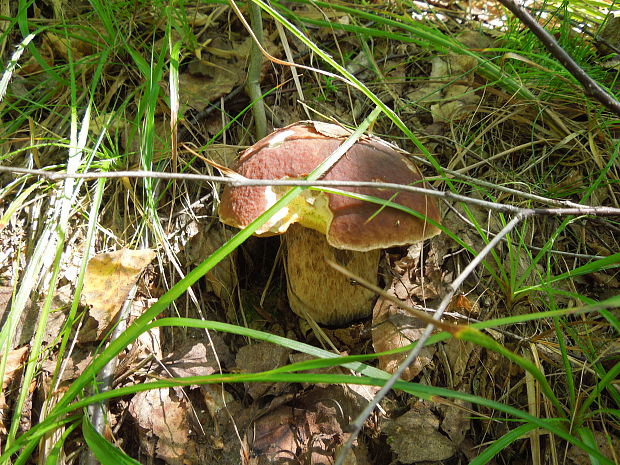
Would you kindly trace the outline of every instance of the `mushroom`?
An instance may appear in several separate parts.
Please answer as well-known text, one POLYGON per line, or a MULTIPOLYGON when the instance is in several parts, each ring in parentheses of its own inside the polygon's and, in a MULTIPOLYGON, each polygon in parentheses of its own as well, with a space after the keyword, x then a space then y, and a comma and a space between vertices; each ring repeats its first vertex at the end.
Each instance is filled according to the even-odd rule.
MULTIPOLYGON (((376 283, 381 249, 415 243, 438 234, 439 211, 435 200, 420 193, 363 187, 346 187, 347 191, 393 201, 421 213, 434 224, 394 208, 381 206, 350 197, 307 189, 254 233, 259 236, 284 234, 287 251, 287 289, 290 307, 297 314, 323 324, 340 325, 371 314, 374 298, 372 292, 352 282, 327 264, 327 260, 335 261, 366 280, 376 283)), ((324 160, 351 134, 338 125, 309 121, 302 121, 277 130, 244 151, 233 169, 243 177, 266 180, 302 179, 324 160)), ((421 172, 408 158, 385 141, 373 136, 364 136, 324 174, 323 180, 354 181, 369 181, 423 185, 421 172)), ((239 228, 245 227, 275 203, 290 188, 279 186, 226 186, 222 194, 219 209, 220 220, 225 224, 239 228)))

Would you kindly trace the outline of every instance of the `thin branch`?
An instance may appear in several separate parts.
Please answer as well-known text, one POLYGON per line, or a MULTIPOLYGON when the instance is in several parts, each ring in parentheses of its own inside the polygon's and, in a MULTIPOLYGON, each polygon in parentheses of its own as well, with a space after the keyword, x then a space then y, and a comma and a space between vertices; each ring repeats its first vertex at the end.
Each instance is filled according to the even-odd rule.
MULTIPOLYGON (((590 260, 599 260, 605 258, 605 256, 599 255, 582 254, 582 253, 562 251, 553 249, 545 249, 549 253, 574 258, 590 260)), ((468 218, 462 213, 457 210, 454 206, 448 204, 448 208, 457 216, 459 220, 471 227, 472 229, 476 229, 478 227, 468 218)), ((532 245, 528 243, 524 245, 529 249, 538 252, 543 251, 543 248, 532 245)), ((494 232, 486 228, 481 228, 482 231, 489 236, 495 236, 494 232)), ((456 252, 453 254, 460 253, 461 252, 456 252)))
MULTIPOLYGON (((235 185, 232 177, 228 177, 183 173, 172 173, 145 171, 119 171, 115 172, 91 172, 77 173, 73 176, 86 179, 109 178, 120 178, 124 177, 135 178, 148 177, 162 179, 179 179, 210 182, 228 183, 235 185)), ((583 205, 566 200, 552 199, 496 184, 469 176, 450 169, 442 168, 444 173, 459 179, 474 183, 478 186, 493 189, 545 204, 566 207, 579 207, 583 205)), ((69 176, 65 173, 14 167, 6 167, 0 166, 0 172, 9 172, 21 174, 29 174, 49 179, 53 181, 64 179, 69 176)), ((413 155, 408 155, 414 160, 428 166, 433 166, 426 158, 413 155)), ((265 184, 261 181, 257 184, 238 184, 241 185, 277 185, 275 184, 265 184)), ((282 185, 297 185, 302 186, 305 184, 290 184, 284 180, 282 185)), ((351 187, 363 187, 355 183, 351 187)), ((385 184, 378 184, 377 187, 385 187, 385 184)), ((345 186, 339 183, 333 186, 345 186)), ((428 181, 434 178, 429 178, 428 181)))
POLYGON ((533 32, 552 55, 581 83, 585 90, 586 94, 591 96, 598 100, 601 104, 618 115, 620 115, 620 103, 585 72, 563 48, 558 43, 553 36, 540 25, 523 6, 519 5, 512 0, 500 0, 498 1, 508 9, 533 32))
POLYGON ((252 179, 240 177, 203 175, 188 173, 173 173, 146 171, 88 172, 82 173, 62 173, 43 170, 0 166, 0 172, 34 175, 55 181, 69 178, 88 179, 111 178, 140 178, 179 179, 208 182, 214 182, 236 186, 296 186, 312 188, 326 188, 321 190, 329 191, 328 188, 343 187, 364 187, 418 193, 443 199, 466 203, 501 212, 519 214, 532 211, 534 215, 585 215, 608 216, 620 216, 620 208, 606 207, 597 207, 575 204, 571 207, 557 208, 545 208, 527 209, 511 205, 471 198, 466 196, 447 191, 437 191, 432 189, 393 183, 354 181, 334 181, 316 180, 312 181, 300 180, 272 180, 252 179))
MULTIPOLYGON (((455 178, 477 184, 476 186, 489 188, 521 197, 527 199, 541 202, 545 204, 568 207, 577 207, 582 205, 570 201, 564 200, 551 199, 527 192, 500 185, 487 181, 469 176, 459 171, 452 170, 442 167, 442 172, 455 178)), ((409 154, 408 156, 416 161, 429 167, 433 167, 432 163, 424 157, 409 154)))
MULTIPOLYGON (((400 378, 405 369, 416 359, 434 329, 434 324, 428 324, 424 332, 406 358, 362 412, 350 425, 351 431, 350 436, 338 455, 335 465, 342 465, 348 453, 366 421, 380 402, 400 378)), ((442 300, 434 315, 433 320, 439 321, 450 303, 455 293, 466 279, 502 239, 507 235, 525 218, 532 215, 534 211, 530 210, 517 214, 474 258, 449 286, 449 290, 442 300)), ((357 281, 361 284, 365 286, 364 281, 357 281)))

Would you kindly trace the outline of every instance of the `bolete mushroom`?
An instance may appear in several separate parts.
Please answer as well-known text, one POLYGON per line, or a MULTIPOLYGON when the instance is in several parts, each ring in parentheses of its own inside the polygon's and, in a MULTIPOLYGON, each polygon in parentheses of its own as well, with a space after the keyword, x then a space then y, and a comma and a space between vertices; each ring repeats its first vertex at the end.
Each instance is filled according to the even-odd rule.
MULTIPOLYGON (((377 283, 380 249, 416 243, 437 234, 441 231, 433 224, 402 211, 353 198, 307 189, 254 233, 259 236, 284 234, 287 251, 287 288, 290 306, 299 316, 310 317, 320 323, 333 325, 342 324, 371 314, 374 294, 334 270, 326 263, 328 259, 339 263, 355 274, 371 282, 377 283)), ((271 180, 304 178, 333 152, 351 133, 338 125, 309 121, 302 121, 277 130, 244 151, 233 169, 246 178, 271 180)), ((373 136, 364 136, 326 172, 322 179, 344 181, 371 181, 423 186, 422 176, 415 164, 385 141, 373 136)), ((273 186, 226 186, 222 194, 218 213, 223 223, 239 228, 245 227, 275 203, 290 188, 273 186)), ((439 223, 439 210, 434 199, 419 193, 364 187, 345 187, 347 191, 393 201, 416 211, 435 222, 439 223)))

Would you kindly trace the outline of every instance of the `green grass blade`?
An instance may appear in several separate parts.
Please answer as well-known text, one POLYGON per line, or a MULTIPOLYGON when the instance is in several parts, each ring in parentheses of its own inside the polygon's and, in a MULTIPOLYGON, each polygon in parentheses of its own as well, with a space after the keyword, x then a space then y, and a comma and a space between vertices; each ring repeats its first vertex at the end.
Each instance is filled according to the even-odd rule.
POLYGON ((492 461, 495 456, 507 447, 512 444, 517 440, 527 435, 531 431, 537 428, 538 426, 534 424, 524 424, 510 431, 498 439, 494 440, 487 448, 470 462, 469 465, 484 465, 492 461))
POLYGON ((140 463, 130 457, 110 443, 98 433, 88 419, 88 414, 83 414, 82 431, 88 446, 102 465, 140 465, 140 463))
POLYGON ((498 353, 519 366, 523 369, 531 374, 538 382, 544 395, 550 400, 556 409, 558 415, 565 416, 565 408, 559 401, 548 382, 545 376, 532 361, 518 355, 508 349, 491 337, 472 327, 463 327, 463 329, 455 334, 456 338, 468 341, 474 344, 488 349, 498 353))
MULTIPOLYGON (((495 81, 508 92, 528 101, 537 102, 538 100, 532 92, 513 78, 505 74, 500 67, 496 65, 486 58, 470 50, 457 40, 447 36, 435 28, 427 26, 407 16, 397 16, 398 20, 367 12, 360 8, 349 7, 344 5, 312 0, 312 4, 322 8, 331 9, 345 12, 353 17, 357 17, 375 24, 381 24, 391 31, 402 31, 406 33, 392 38, 398 41, 416 43, 425 48, 430 48, 440 53, 446 53, 451 52, 476 58, 478 65, 477 72, 491 81, 495 81)), ((314 25, 336 29, 349 30, 352 26, 302 17, 298 17, 289 9, 288 16, 314 25)), ((386 34, 371 27, 355 31, 350 31, 367 35, 386 34)), ((294 0, 298 3, 311 3, 304 0, 294 0)), ((278 8, 286 11, 284 5, 278 4, 278 8)))
MULTIPOLYGON (((357 376, 340 374, 314 373, 275 373, 271 371, 257 373, 230 374, 201 376, 168 379, 119 388, 94 395, 80 400, 57 414, 64 414, 76 409, 117 397, 125 396, 153 389, 162 389, 181 386, 228 383, 269 382, 350 384, 382 386, 386 380, 364 376, 357 376)), ((600 460, 602 464, 613 465, 612 461, 577 437, 568 432, 568 425, 564 419, 542 419, 525 412, 504 404, 467 393, 410 382, 399 381, 395 384, 394 388, 422 399, 446 398, 461 400, 506 413, 514 418, 548 431, 585 451, 600 460)))
POLYGON ((572 278, 589 274, 596 272, 612 269, 620 267, 620 252, 597 260, 594 260, 584 265, 577 267, 559 275, 550 277, 543 283, 525 287, 515 292, 515 295, 526 293, 541 289, 551 284, 572 278))
POLYGON ((620 375, 620 362, 618 362, 603 376, 583 402, 578 411, 577 416, 579 418, 585 417, 590 407, 600 396, 604 390, 608 390, 616 402, 617 406, 620 406, 620 401, 618 398, 618 392, 613 384, 620 375))
MULTIPOLYGON (((79 408, 114 397, 126 395, 147 389, 202 383, 261 381, 280 381, 295 382, 299 381, 336 383, 340 382, 381 385, 390 375, 375 368, 360 363, 360 359, 368 356, 357 356, 341 357, 336 354, 302 343, 271 334, 220 322, 196 320, 181 318, 164 318, 154 321, 145 327, 145 331, 152 327, 163 326, 175 326, 205 328, 242 335, 275 343, 319 357, 328 358, 332 360, 302 362, 285 367, 280 367, 267 373, 251 374, 214 375, 205 377, 186 378, 182 380, 170 380, 142 385, 130 386, 92 396, 60 409, 58 408, 42 424, 34 426, 32 430, 20 437, 11 449, 6 451, 4 457, 18 450, 19 445, 31 442, 41 434, 39 428, 48 430, 50 422, 79 408), (305 373, 283 373, 287 370, 318 368, 333 365, 340 365, 361 372, 365 377, 352 377, 334 378, 330 375, 316 375, 305 373)), ((567 433, 565 429, 559 426, 558 420, 542 420, 512 407, 464 393, 456 392, 443 388, 399 382, 396 387, 413 395, 427 399, 437 396, 460 399, 501 411, 544 428, 582 448, 590 449, 583 442, 567 433)))
POLYGON ((34 190, 40 187, 42 183, 41 181, 37 181, 22 191, 17 198, 16 198, 9 204, 4 213, 0 218, 0 230, 7 225, 10 219, 22 206, 25 201, 30 195, 34 190))
MULTIPOLYGON (((580 427, 577 432, 582 440, 589 446, 594 449, 598 451, 598 447, 596 439, 595 439, 593 431, 589 429, 584 427, 580 427)), ((601 463, 596 456, 589 455, 591 465, 600 465, 601 463)))
POLYGON ((554 327, 559 346, 565 373, 565 377, 566 381, 569 398, 569 407, 571 412, 574 412, 576 407, 576 393, 572 367, 568 355, 566 344, 565 335, 562 330, 562 326, 558 317, 553 318, 554 327))

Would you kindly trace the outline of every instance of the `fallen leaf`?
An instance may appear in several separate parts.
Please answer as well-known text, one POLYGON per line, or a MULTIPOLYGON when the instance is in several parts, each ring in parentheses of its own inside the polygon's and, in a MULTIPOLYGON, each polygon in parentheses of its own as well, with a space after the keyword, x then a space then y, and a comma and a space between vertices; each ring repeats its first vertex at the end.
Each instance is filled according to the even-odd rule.
MULTIPOLYGON (((480 250, 484 247, 485 242, 475 228, 471 227, 467 222, 463 220, 463 213, 458 214, 449 209, 442 217, 442 225, 459 237, 462 241, 474 250, 480 250)), ((483 227, 490 229, 494 226, 489 224, 489 216, 488 211, 474 204, 468 205, 469 212, 474 218, 474 222, 483 227)), ((441 235, 436 237, 445 243, 440 247, 446 252, 456 248, 455 242, 446 235, 441 235)))
MULTIPOLYGON (((163 358, 162 343, 162 328, 154 327, 140 334, 137 341, 141 355, 141 357, 152 356, 158 359, 163 358)), ((140 316, 158 300, 155 298, 148 299, 135 299, 131 306, 128 322, 132 322, 140 316)))
POLYGON ((150 249, 136 250, 123 249, 113 252, 99 254, 90 259, 86 269, 85 282, 82 298, 85 303, 90 306, 90 317, 80 334, 80 342, 98 340, 104 334, 114 321, 123 304, 141 272, 148 266, 155 256, 155 252, 150 249))
MULTIPOLYGON (((373 311, 373 327, 372 331, 373 347, 376 352, 381 352, 407 346, 417 341, 424 331, 426 324, 421 322, 406 312, 385 299, 380 298, 373 311)), ((401 376, 403 380, 408 381, 414 378, 426 367, 432 364, 432 360, 436 350, 434 347, 423 347, 414 362, 407 367, 401 376)), ((407 356, 408 352, 379 356, 379 368, 390 373, 394 373, 407 356)))
MULTIPOLYGON (((236 364, 238 369, 246 373, 254 373, 274 369, 287 363, 289 358, 290 349, 278 345, 265 342, 258 343, 244 346, 239 349, 236 358, 236 364)), ((248 393, 253 399, 257 399, 267 394, 277 394, 287 385, 284 383, 245 383, 248 393)))
MULTIPOLYGON (((63 390, 69 386, 90 364, 92 360, 92 353, 95 351, 87 350, 83 350, 79 348, 74 348, 67 359, 63 360, 63 368, 60 373, 59 386, 59 390, 63 390)), ((54 358, 49 358, 44 361, 42 365, 43 371, 48 374, 54 373, 58 361, 54 358)), ((51 376, 45 376, 43 385, 47 393, 49 393, 51 376)))
POLYGON ((82 34, 87 32, 91 34, 87 37, 74 35, 70 38, 62 37, 51 32, 46 32, 44 39, 47 43, 62 60, 67 61, 70 55, 73 60, 80 60, 97 52, 97 48, 101 46, 98 40, 98 36, 93 29, 82 29, 82 34))
POLYGON ((466 374, 466 372, 472 353, 476 350, 476 346, 472 343, 454 338, 451 338, 443 343, 443 349, 446 355, 447 361, 449 365, 448 369, 451 376, 451 387, 458 387, 466 374))
MULTIPOLYGON (((237 269, 235 265, 236 253, 229 254, 206 274, 205 278, 210 288, 213 292, 221 301, 225 308, 229 308, 234 304, 237 284, 237 269)), ((189 240, 185 247, 185 252, 188 263, 200 263, 207 257, 229 240, 233 236, 232 232, 219 226, 215 225, 205 232, 203 228, 194 236, 189 240)))
MULTIPOLYGON (((4 312, 9 309, 9 304, 11 301, 13 292, 13 288, 9 286, 0 286, 0 312, 4 312)), ((1 319, 4 321, 4 318, 1 319)))
POLYGON ((214 70, 212 75, 208 77, 196 76, 189 73, 182 73, 180 76, 180 102, 185 107, 189 107, 199 111, 204 110, 210 103, 231 92, 235 87, 243 82, 244 76, 239 73, 243 70, 227 66, 222 70, 214 70))
POLYGON ((451 123, 456 119, 462 119, 471 114, 476 108, 481 99, 472 86, 474 78, 474 70, 477 63, 476 59, 468 55, 462 55, 451 53, 445 56, 435 56, 431 61, 432 67, 429 82, 408 93, 408 99, 418 102, 429 107, 435 124, 445 122, 451 123))
POLYGON ((477 302, 473 301, 463 294, 458 294, 453 297, 449 305, 448 310, 450 312, 457 312, 466 316, 474 318, 478 318, 480 311, 480 307, 477 302))
MULTIPOLYGON (((362 409, 349 398, 346 390, 340 386, 330 386, 324 389, 315 389, 261 417, 250 426, 249 437, 253 438, 249 446, 251 454, 258 458, 257 464, 286 463, 333 464, 338 449, 347 439, 349 435, 342 430, 362 409)), ((351 464, 357 463, 356 456, 362 451, 355 445, 354 450, 349 453, 344 463, 351 464)))
POLYGON ((325 136, 334 138, 349 137, 353 132, 344 127, 328 123, 317 121, 312 121, 312 124, 317 133, 325 136))
POLYGON ((440 461, 448 459, 454 455, 456 448, 450 439, 439 431, 440 421, 432 411, 422 402, 418 402, 409 412, 395 419, 387 421, 381 428, 382 432, 388 436, 387 441, 393 451, 397 455, 398 461, 406 464, 427 461, 440 461))
POLYGON ((27 354, 29 349, 28 345, 23 347, 9 351, 6 361, 4 376, 2 380, 2 387, 3 393, 9 384, 13 382, 21 369, 26 360, 27 354))
MULTIPOLYGON (((328 21, 332 23, 343 24, 350 24, 351 20, 349 13, 329 9, 317 8, 313 4, 302 5, 295 9, 295 16, 302 17, 312 20, 328 21)), ((329 37, 340 36, 346 34, 346 32, 337 28, 326 27, 322 27, 316 32, 318 41, 325 40, 329 37)))
MULTIPOLYGON (((213 144, 203 150, 202 153, 205 157, 225 167, 231 167, 238 156, 239 147, 221 144, 213 144)), ((217 120, 218 124, 214 130, 214 134, 220 131, 221 125, 221 121, 217 120)))
MULTIPOLYGON (((407 346, 418 340, 426 328, 426 324, 414 317, 406 310, 399 307, 386 298, 380 296, 373 309, 373 323, 372 336, 373 346, 376 352, 381 352, 407 346)), ((433 265, 425 270, 429 277, 423 279, 420 275, 420 262, 419 258, 422 245, 417 244, 409 248, 407 256, 395 262, 393 269, 396 275, 389 288, 386 292, 402 301, 407 305, 412 306, 440 296, 441 284, 441 271, 433 265)), ((424 347, 414 362, 409 365, 402 375, 403 380, 410 380, 417 376, 424 368, 431 364, 436 350, 434 347, 424 347)), ((393 373, 407 356, 406 352, 379 357, 379 367, 388 372, 393 373)))
MULTIPOLYGON (((52 311, 48 314, 48 319, 43 338, 44 343, 49 343, 59 336, 60 330, 66 319, 65 312, 57 310, 67 309, 73 298, 73 288, 69 285, 65 285, 57 289, 52 301, 52 311)), ((19 320, 11 345, 11 349, 22 346, 29 343, 34 335, 37 325, 40 313, 40 306, 28 299, 24 310, 21 314, 19 320)), ((8 287, 0 287, 0 321, 5 321, 10 309, 10 301, 12 294, 12 288, 8 287)))
POLYGON ((223 385, 206 384, 201 386, 201 391, 203 395, 203 399, 210 414, 215 421, 221 420, 218 415, 224 408, 234 400, 232 395, 224 389, 223 385))
POLYGON ((216 347, 213 349, 210 344, 201 341, 191 340, 186 341, 177 349, 165 357, 162 361, 162 369, 157 372, 161 374, 168 373, 175 377, 206 376, 220 371, 218 361, 224 368, 232 364, 234 359, 228 348, 221 337, 213 332, 211 339, 216 347))
POLYGON ((155 389, 136 394, 132 399, 129 405, 128 411, 138 425, 138 434, 141 447, 148 456, 162 459, 169 465, 189 465, 205 463, 204 452, 196 440, 190 415, 192 414, 191 408, 187 399, 172 394, 170 389, 155 389))
POLYGON ((11 386, 20 374, 27 359, 29 349, 29 345, 9 351, 6 363, 4 376, 2 380, 2 390, 0 393, 0 434, 6 434, 7 431, 4 423, 5 415, 8 410, 8 406, 6 400, 5 395, 9 394, 11 386))
POLYGON ((447 122, 464 119, 470 112, 473 107, 466 106, 466 104, 459 100, 454 100, 444 103, 431 105, 430 108, 434 123, 438 123, 447 122))
POLYGON ((441 405, 439 407, 443 416, 440 427, 443 432, 451 439, 455 447, 459 447, 465 438, 466 433, 471 429, 471 420, 473 413, 471 410, 471 404, 465 401, 454 399, 453 403, 464 408, 455 407, 457 406, 441 405))

